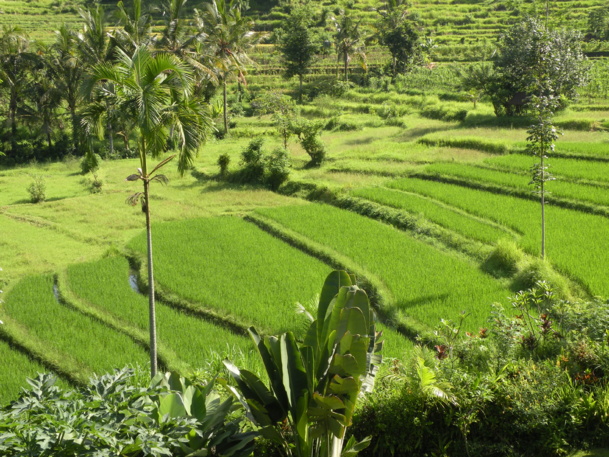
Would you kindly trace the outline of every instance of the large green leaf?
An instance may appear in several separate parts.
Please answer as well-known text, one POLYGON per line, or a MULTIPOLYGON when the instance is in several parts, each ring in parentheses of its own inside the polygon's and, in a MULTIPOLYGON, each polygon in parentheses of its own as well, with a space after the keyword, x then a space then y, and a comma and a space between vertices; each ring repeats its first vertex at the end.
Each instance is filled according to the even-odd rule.
MULTIPOLYGON (((279 422, 285 418, 287 413, 280 404, 276 398, 256 375, 246 370, 240 370, 228 361, 223 362, 231 375, 235 380, 246 402, 257 406, 257 412, 261 413, 265 411, 268 415, 268 422, 273 423, 279 422)), ((260 415, 258 420, 263 419, 260 415)))
POLYGON ((319 301, 317 319, 321 322, 325 321, 327 310, 331 301, 338 293, 341 287, 352 285, 351 277, 344 271, 334 271, 328 275, 322 288, 319 301))
POLYGON ((371 441, 371 437, 366 437, 361 442, 357 442, 354 436, 351 436, 345 445, 341 454, 340 457, 356 457, 360 452, 368 447, 371 441))
POLYGON ((282 373, 283 384, 289 400, 291 409, 294 415, 297 403, 299 398, 307 391, 308 387, 307 377, 298 347, 292 333, 289 332, 281 336, 282 373))
POLYGON ((186 417, 186 409, 183 402, 181 395, 175 393, 171 393, 161 398, 159 406, 159 414, 161 418, 167 416, 170 418, 186 417))
POLYGON ((369 329, 363 313, 360 308, 346 308, 342 310, 338 324, 336 333, 336 337, 339 341, 347 331, 352 335, 359 335, 366 336, 369 329))
POLYGON ((280 348, 277 338, 273 337, 264 339, 259 335, 254 327, 250 327, 248 331, 250 335, 257 347, 263 361, 268 376, 270 380, 272 389, 283 409, 287 411, 289 405, 287 394, 283 386, 281 379, 281 361, 280 348), (269 348, 273 348, 272 352, 269 348))

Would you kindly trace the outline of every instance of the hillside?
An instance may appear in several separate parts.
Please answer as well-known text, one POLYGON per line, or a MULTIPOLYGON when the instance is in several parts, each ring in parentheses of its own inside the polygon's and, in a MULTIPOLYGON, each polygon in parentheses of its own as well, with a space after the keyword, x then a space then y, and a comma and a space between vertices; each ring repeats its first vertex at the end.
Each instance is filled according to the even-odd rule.
MULTIPOLYGON (((436 46, 431 57, 431 61, 484 60, 489 58, 493 50, 493 44, 498 34, 523 14, 536 12, 545 15, 545 4, 536 1, 490 0, 416 0, 411 2, 411 17, 419 23, 425 35, 429 36, 436 46)), ((0 0, 0 21, 3 25, 16 26, 29 33, 32 38, 48 41, 52 40, 54 30, 64 23, 71 27, 77 27, 80 22, 78 10, 93 2, 86 0, 42 0, 34 2, 19 0, 0 0)), ((604 0, 565 0, 549 2, 549 20, 557 27, 567 26, 586 33, 588 15, 591 10, 605 4, 604 0)), ((370 35, 374 35, 374 26, 379 17, 378 9, 384 9, 384 2, 377 0, 349 0, 321 1, 313 0, 321 17, 330 17, 342 9, 349 10, 363 25, 370 35)), ((289 7, 282 1, 251 0, 248 14, 255 22, 255 30, 267 35, 263 42, 272 42, 272 32, 288 17, 289 7)), ((607 44, 592 42, 586 44, 586 52, 607 51, 607 44)), ((191 14, 194 8, 202 9, 204 1, 197 0, 187 3, 187 14, 191 14)), ((105 0, 101 2, 110 15, 117 2, 105 0)), ((154 8, 156 2, 147 2, 147 8, 154 8)), ((326 26, 326 32, 331 35, 332 27, 326 26)), ((372 53, 377 52, 373 44, 372 53)))

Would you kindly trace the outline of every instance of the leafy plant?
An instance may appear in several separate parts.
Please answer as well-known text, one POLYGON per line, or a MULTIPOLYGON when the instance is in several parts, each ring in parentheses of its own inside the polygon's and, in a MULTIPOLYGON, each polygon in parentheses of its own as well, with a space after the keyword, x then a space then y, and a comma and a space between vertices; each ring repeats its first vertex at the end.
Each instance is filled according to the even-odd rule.
POLYGON ((83 175, 90 172, 94 172, 98 170, 102 160, 100 156, 96 153, 88 152, 83 158, 80 163, 81 172, 83 175))
POLYGON ((220 175, 221 177, 225 177, 227 175, 230 162, 230 155, 227 153, 222 153, 218 158, 217 163, 220 169, 220 175))
POLYGON ((265 182, 267 186, 273 190, 276 190, 288 179, 290 171, 291 163, 287 150, 282 148, 278 148, 265 157, 266 161, 266 171, 265 182))
POLYGON ((326 151, 325 146, 319 137, 320 133, 324 126, 324 123, 314 121, 310 121, 302 118, 298 118, 292 123, 291 128, 292 132, 298 137, 302 147, 303 147, 311 159, 309 163, 310 166, 320 166, 324 160, 326 155, 326 151))
POLYGON ((366 293, 355 285, 355 278, 342 271, 334 271, 327 277, 321 292, 316 319, 311 322, 303 343, 298 343, 291 332, 275 337, 261 337, 254 328, 248 329, 263 360, 270 383, 269 388, 254 374, 246 370, 241 370, 229 362, 224 362, 238 386, 230 389, 244 406, 250 419, 261 428, 262 435, 278 444, 285 456, 354 456, 368 445, 369 437, 359 443, 352 437, 344 444, 346 430, 351 424, 356 404, 361 392, 371 392, 377 366, 381 359, 378 353, 382 347, 374 322, 374 314, 366 293))
POLYGON ((32 203, 38 203, 42 202, 46 200, 46 183, 44 177, 41 175, 37 175, 33 177, 33 182, 29 185, 27 189, 30 195, 30 199, 32 203))
POLYGON ((91 380, 86 387, 78 390, 63 392, 55 385, 55 375, 43 374, 29 381, 30 389, 23 392, 17 400, 0 411, 0 452, 5 457, 26 455, 49 456, 76 456, 93 455, 103 457, 120 456, 174 456, 191 457, 208 455, 215 450, 226 456, 246 456, 251 455, 254 433, 240 433, 238 422, 228 419, 235 406, 230 398, 222 401, 213 390, 213 382, 203 386, 194 385, 175 374, 158 374, 148 387, 139 387, 134 380, 134 370, 123 369, 91 380))

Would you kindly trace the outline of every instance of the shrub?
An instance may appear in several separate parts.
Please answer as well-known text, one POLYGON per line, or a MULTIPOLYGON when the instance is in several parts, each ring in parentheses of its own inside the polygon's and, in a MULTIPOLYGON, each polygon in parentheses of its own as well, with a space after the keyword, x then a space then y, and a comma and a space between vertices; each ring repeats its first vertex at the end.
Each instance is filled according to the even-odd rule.
POLYGON ((261 184, 267 186, 272 190, 276 190, 288 179, 291 166, 291 162, 287 150, 280 148, 275 149, 271 154, 264 154, 262 147, 264 142, 264 138, 258 138, 251 141, 245 150, 241 154, 242 159, 241 164, 244 167, 235 174, 236 178, 240 183, 261 184))
POLYGON ((265 173, 265 184, 272 190, 276 190, 288 179, 291 166, 291 162, 287 150, 282 148, 277 148, 270 154, 265 157, 266 172, 265 173))
POLYGON ((225 178, 228 172, 228 168, 230 163, 230 155, 227 153, 222 153, 218 158, 217 163, 220 169, 220 176, 225 178))
POLYGON ((20 397, 11 405, 0 410, 0 428, 4 431, 0 445, 0 453, 6 457, 29 455, 80 456, 88 455, 105 456, 129 455, 134 456, 154 456, 169 455, 177 457, 191 455, 211 455, 217 448, 220 454, 241 457, 249 456, 252 451, 254 432, 241 432, 232 399, 222 399, 213 389, 213 382, 202 386, 181 378, 176 373, 158 374, 146 388, 135 383, 133 370, 125 369, 93 379, 86 387, 65 392, 55 386, 55 376, 46 374, 29 381, 31 388, 23 391, 20 397))
POLYGON ((98 176, 96 173, 92 173, 93 178, 92 179, 89 183, 89 190, 92 194, 101 193, 103 185, 103 181, 98 176))
POLYGON ((81 172, 83 175, 98 170, 102 160, 98 154, 94 153, 87 153, 80 162, 81 172))
POLYGON ((303 147, 311 159, 308 165, 311 166, 319 166, 325 158, 326 154, 325 146, 319 137, 320 132, 324 125, 324 123, 317 122, 299 118, 292 123, 292 132, 298 137, 302 147, 303 147))
POLYGON ((495 247, 484 262, 483 267, 485 270, 497 277, 510 277, 517 273, 519 266, 525 257, 524 253, 520 249, 514 241, 505 239, 500 239, 495 247))
POLYGON ((27 189, 30 195, 30 199, 32 203, 39 203, 45 201, 46 197, 46 185, 44 177, 40 175, 33 176, 33 182, 29 185, 27 189))
POLYGON ((261 182, 264 175, 264 162, 262 148, 264 142, 264 138, 256 138, 251 141, 241 154, 241 164, 243 167, 241 171, 241 182, 254 183, 261 182))

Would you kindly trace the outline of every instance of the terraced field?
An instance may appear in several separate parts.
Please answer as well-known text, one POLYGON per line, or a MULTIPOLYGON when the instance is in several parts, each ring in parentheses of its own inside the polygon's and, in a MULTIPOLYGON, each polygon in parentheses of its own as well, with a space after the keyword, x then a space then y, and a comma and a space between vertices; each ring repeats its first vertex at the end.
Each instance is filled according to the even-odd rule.
MULTIPOLYGON (((186 372, 217 369, 225 356, 256 371, 260 368, 244 330, 252 324, 266 334, 292 330, 298 335, 306 318, 296 313, 296 302, 312 311, 324 277, 335 267, 353 271, 370 293, 386 335, 385 357, 402 358, 418 335, 433 343, 433 330, 442 319, 457 319, 462 311, 469 313, 464 325, 471 330, 486 327, 491 303, 504 302, 516 291, 516 280, 488 270, 485 259, 502 239, 514 242, 526 253, 524 263, 534 264, 540 245, 539 208, 528 182, 533 159, 525 154, 527 118, 497 119, 486 99, 475 104, 460 90, 458 73, 468 61, 489 59, 497 34, 514 18, 513 2, 466 2, 419 0, 410 7, 436 43, 431 59, 440 63, 419 68, 393 82, 370 73, 367 86, 352 88, 340 96, 321 95, 299 107, 301 115, 327 125, 321 136, 328 152, 327 162, 318 169, 306 167, 308 157, 294 139, 288 145, 293 164, 290 184, 276 193, 219 179, 217 156, 228 153, 231 173, 239 167, 240 153, 252 137, 264 136, 270 149, 280 145, 271 116, 235 115, 232 137, 206 145, 191 174, 181 179, 168 168, 169 186, 152 188, 153 236, 159 297, 158 314, 161 361, 164 367, 186 372), (298 196, 331 204, 310 203, 298 196)), ((144 245, 142 212, 123 204, 133 190, 123 179, 139 166, 134 160, 104 161, 99 174, 105 184, 101 195, 91 195, 75 160, 0 171, 0 231, 11 235, 0 237, 5 302, 0 309, 0 350, 2 370, 0 400, 14 398, 25 378, 41 370, 55 370, 67 382, 80 383, 93 373, 128 364, 147 365, 147 298, 129 284, 146 277, 129 267, 143 261, 144 245), (48 202, 30 205, 25 186, 35 174, 46 178, 48 202)), ((582 90, 582 98, 555 118, 564 132, 549 163, 557 180, 549 184, 548 231, 548 264, 575 283, 572 294, 609 296, 609 274, 604 267, 609 246, 605 235, 609 210, 609 89, 606 60, 594 61, 592 82, 582 90)), ((0 0, 2 24, 22 26, 35 38, 50 39, 48 32, 62 22, 76 27, 78 2, 27 2, 0 0)), ((250 113, 252 99, 271 90, 290 93, 295 83, 279 79, 280 60, 271 43, 263 43, 252 53, 259 66, 250 70, 241 112, 250 113)), ((587 12, 602 1, 551 2, 553 21, 584 29, 587 12)), ((252 1, 259 31, 272 31, 287 16, 283 8, 252 1)), ((333 81, 337 58, 331 53, 318 61, 305 82, 313 89, 333 81)), ((347 5, 371 32, 378 2, 355 0, 347 5)), ((388 55, 376 45, 368 50, 370 69, 384 64, 388 55)), ((319 2, 331 14, 344 3, 319 2)))

